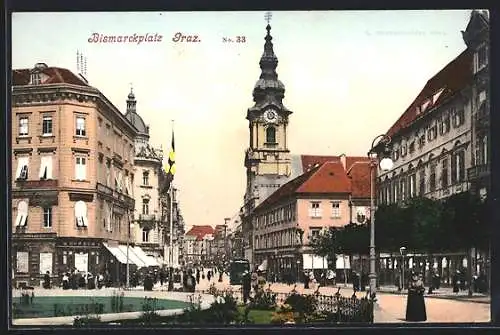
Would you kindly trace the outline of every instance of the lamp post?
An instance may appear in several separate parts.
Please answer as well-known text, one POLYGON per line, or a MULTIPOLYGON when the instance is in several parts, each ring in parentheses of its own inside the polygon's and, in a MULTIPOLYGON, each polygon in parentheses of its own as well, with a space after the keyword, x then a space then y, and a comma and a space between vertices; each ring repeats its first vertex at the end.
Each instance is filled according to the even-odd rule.
POLYGON ((402 246, 404 247, 400 247, 400 253, 402 257, 402 263, 401 267, 402 271, 401 280, 401 287, 404 291, 405 277, 404 279, 405 271, 405 261, 406 247, 402 246))
POLYGON ((371 191, 370 197, 371 201, 370 212, 370 269, 369 277, 370 283, 370 295, 372 299, 376 297, 376 279, 377 281, 376 266, 375 239, 375 167, 380 166, 381 170, 386 171, 392 169, 393 163, 392 159, 390 158, 391 152, 390 148, 391 138, 387 135, 383 134, 376 137, 372 142, 371 148, 368 154, 371 162, 370 167, 370 177, 371 191))

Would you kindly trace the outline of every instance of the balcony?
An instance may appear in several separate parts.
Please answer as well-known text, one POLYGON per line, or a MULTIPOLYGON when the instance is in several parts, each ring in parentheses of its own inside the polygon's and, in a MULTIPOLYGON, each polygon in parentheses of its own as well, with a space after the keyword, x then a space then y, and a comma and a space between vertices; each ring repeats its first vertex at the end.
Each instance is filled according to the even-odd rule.
POLYGON ((138 220, 139 221, 155 221, 156 219, 154 214, 140 214, 138 220))
POLYGON ((25 189, 47 189, 56 188, 58 185, 58 180, 16 180, 16 184, 18 188, 25 189))
POLYGON ((489 176, 490 172, 489 164, 481 164, 483 165, 479 165, 469 168, 467 172, 469 181, 473 181, 481 178, 489 176))
POLYGON ((132 198, 107 186, 100 183, 97 183, 96 190, 97 188, 97 192, 109 197, 111 197, 115 200, 123 203, 129 208, 133 208, 135 205, 135 200, 132 198))

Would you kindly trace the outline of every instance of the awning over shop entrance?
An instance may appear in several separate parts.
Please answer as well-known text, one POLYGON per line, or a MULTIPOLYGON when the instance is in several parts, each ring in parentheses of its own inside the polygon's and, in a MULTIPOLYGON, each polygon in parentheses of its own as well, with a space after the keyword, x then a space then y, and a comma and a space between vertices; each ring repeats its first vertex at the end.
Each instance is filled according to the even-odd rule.
POLYGON ((145 266, 161 266, 161 264, 157 262, 157 260, 153 257, 147 255, 140 247, 136 246, 133 249, 136 255, 140 258, 143 263, 144 261, 145 266))
MULTIPOLYGON (((106 243, 103 243, 103 244, 118 261, 123 264, 127 264, 127 259, 126 254, 123 253, 119 248, 120 247, 111 246, 106 243)), ((135 264, 129 257, 128 263, 131 264, 135 264)))
MULTIPOLYGON (((134 252, 134 248, 133 248, 129 246, 128 248, 129 250, 128 254, 128 258, 132 263, 136 265, 140 268, 143 267, 147 267, 146 263, 134 252)), ((119 245, 118 247, 123 254, 127 257, 127 246, 123 245, 119 245)))

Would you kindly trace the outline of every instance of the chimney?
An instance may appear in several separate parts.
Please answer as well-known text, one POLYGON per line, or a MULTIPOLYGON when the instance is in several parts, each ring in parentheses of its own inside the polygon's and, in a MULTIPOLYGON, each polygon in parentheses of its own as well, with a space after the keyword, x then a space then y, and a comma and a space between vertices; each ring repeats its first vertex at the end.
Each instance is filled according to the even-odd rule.
POLYGON ((345 154, 341 154, 339 157, 344 169, 345 171, 346 169, 346 156, 345 154))

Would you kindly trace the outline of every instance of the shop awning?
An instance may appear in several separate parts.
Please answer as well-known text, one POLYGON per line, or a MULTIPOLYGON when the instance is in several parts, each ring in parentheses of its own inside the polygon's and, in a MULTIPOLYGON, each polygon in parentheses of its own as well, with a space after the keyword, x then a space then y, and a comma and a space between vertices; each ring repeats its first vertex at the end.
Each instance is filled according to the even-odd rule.
POLYGON ((150 256, 146 255, 146 254, 140 247, 136 246, 133 249, 135 253, 145 264, 145 266, 161 266, 156 260, 156 259, 150 256))
POLYGON ((263 260, 263 262, 258 266, 258 270, 261 271, 265 272, 266 270, 267 272, 267 260, 263 260))
MULTIPOLYGON (((128 256, 128 257, 131 262, 139 267, 147 267, 146 263, 134 252, 134 248, 133 248, 129 246, 128 249, 129 249, 128 256)), ((121 252, 127 257, 127 246, 123 245, 119 245, 118 247, 121 252)))
MULTIPOLYGON (((118 247, 110 246, 106 243, 103 243, 103 244, 118 261, 123 264, 127 264, 127 260, 126 256, 118 247)), ((130 258, 128 264, 134 264, 130 258)))

